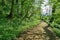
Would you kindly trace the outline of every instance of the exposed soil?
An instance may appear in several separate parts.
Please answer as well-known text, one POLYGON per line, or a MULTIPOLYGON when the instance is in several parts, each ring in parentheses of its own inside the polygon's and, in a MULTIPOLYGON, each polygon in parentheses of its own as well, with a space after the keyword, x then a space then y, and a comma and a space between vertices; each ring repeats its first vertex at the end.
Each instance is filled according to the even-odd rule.
POLYGON ((40 24, 33 28, 27 30, 20 34, 18 38, 16 39, 19 40, 60 40, 58 37, 57 38, 55 34, 52 30, 51 27, 48 27, 48 24, 44 22, 41 22, 40 24))

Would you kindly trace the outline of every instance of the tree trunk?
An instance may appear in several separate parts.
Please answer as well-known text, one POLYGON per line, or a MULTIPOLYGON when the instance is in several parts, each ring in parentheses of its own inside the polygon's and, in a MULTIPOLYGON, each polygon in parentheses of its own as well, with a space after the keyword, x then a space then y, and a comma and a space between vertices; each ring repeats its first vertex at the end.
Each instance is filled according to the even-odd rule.
POLYGON ((17 4, 19 4, 18 1, 19 0, 16 0, 17 8, 17 12, 19 15, 19 5, 17 4))
POLYGON ((2 1, 2 6, 4 6, 5 5, 5 1, 3 0, 2 1))
POLYGON ((11 8, 10 13, 7 17, 8 19, 9 17, 9 19, 13 17, 13 10, 14 0, 12 0, 11 8))

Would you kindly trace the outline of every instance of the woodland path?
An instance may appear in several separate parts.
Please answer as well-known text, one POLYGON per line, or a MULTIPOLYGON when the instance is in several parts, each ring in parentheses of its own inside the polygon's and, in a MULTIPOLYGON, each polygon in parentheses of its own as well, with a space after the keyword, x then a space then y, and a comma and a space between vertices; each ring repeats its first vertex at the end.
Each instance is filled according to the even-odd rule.
POLYGON ((42 21, 40 24, 33 28, 27 30, 20 34, 18 38, 16 39, 19 40, 60 40, 57 36, 56 38, 56 36, 50 27, 48 27, 48 24, 42 21))

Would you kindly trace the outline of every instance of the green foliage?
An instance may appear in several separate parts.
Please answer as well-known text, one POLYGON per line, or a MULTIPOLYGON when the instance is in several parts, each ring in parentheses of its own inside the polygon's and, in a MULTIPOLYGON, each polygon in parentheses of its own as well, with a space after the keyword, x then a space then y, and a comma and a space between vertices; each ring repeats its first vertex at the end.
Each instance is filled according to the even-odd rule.
POLYGON ((60 4, 59 0, 55 0, 56 4, 53 4, 56 6, 55 11, 55 13, 53 13, 54 21, 52 22, 55 22, 51 24, 53 24, 52 27, 54 24, 53 30, 56 34, 56 35, 60 36, 60 4))
POLYGON ((43 18, 52 28, 52 29, 56 34, 56 35, 60 36, 60 1, 58 0, 51 0, 51 4, 54 4, 52 6, 53 10, 55 10, 52 14, 52 16, 48 17, 48 16, 43 18), (54 18, 53 22, 51 23, 49 22, 52 17, 54 18))
POLYGON ((35 9, 34 8, 36 7, 33 6, 34 2, 34 0, 17 0, 19 1, 15 0, 0 0, 0 40, 9 40, 16 39, 16 36, 20 33, 27 29, 28 28, 30 28, 36 25, 40 22, 40 9, 39 8, 35 9), (13 2, 12 3, 12 1, 13 1, 13 2))

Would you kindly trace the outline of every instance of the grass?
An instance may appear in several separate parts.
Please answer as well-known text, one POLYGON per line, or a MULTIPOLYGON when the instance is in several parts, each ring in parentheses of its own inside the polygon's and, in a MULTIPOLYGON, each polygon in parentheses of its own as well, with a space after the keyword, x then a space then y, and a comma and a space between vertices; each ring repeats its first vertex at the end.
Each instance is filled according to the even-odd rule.
POLYGON ((33 27, 41 22, 40 21, 38 18, 36 18, 32 17, 29 21, 29 19, 24 19, 21 24, 20 21, 21 23, 21 19, 19 18, 13 18, 12 20, 5 18, 0 18, 0 40, 10 40, 15 39, 18 34, 29 28, 33 27))

